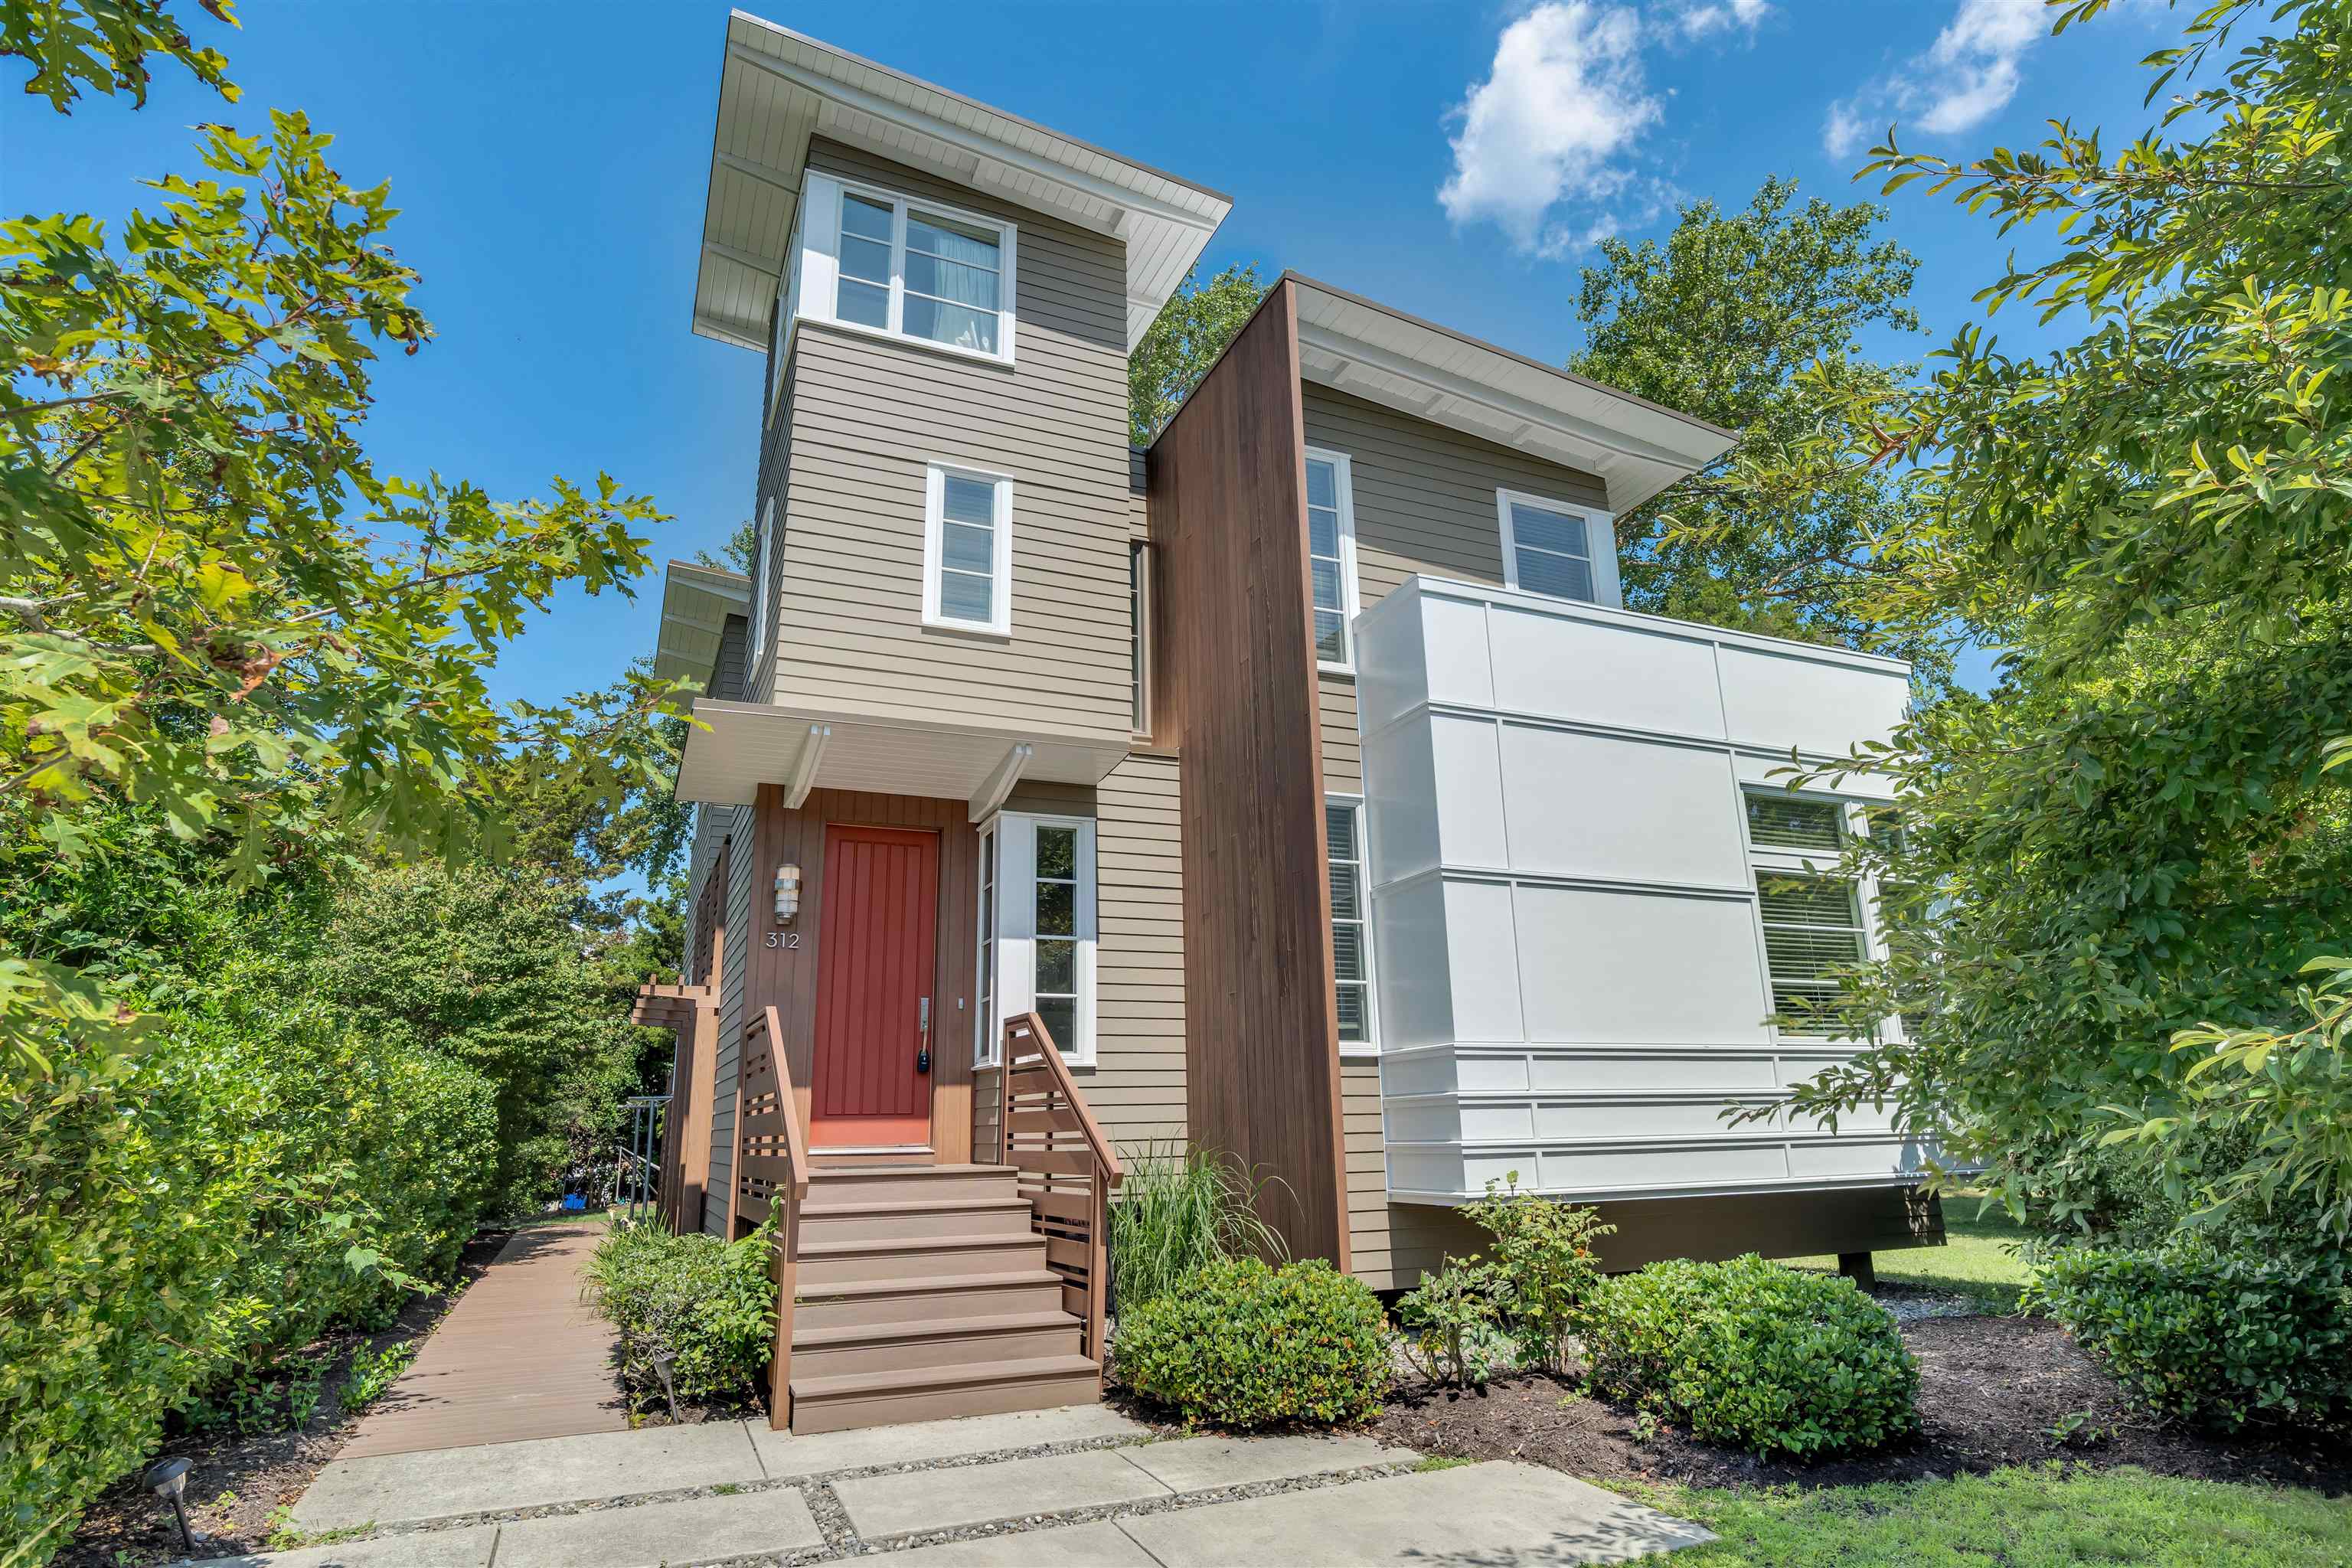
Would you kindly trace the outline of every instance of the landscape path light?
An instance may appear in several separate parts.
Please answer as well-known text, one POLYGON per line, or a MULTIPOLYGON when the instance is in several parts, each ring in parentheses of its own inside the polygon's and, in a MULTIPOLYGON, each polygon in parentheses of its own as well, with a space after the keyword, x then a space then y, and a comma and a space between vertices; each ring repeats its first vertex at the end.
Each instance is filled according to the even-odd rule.
POLYGON ((184 1498, 187 1476, 193 1462, 184 1456, 163 1459, 150 1467, 144 1474, 143 1483, 159 1497, 168 1501, 173 1509, 184 1548, 193 1553, 198 1539, 191 1528, 185 1510, 184 1498))
POLYGON ((672 1377, 672 1369, 675 1360, 675 1352, 666 1347, 654 1352, 651 1359, 664 1387, 666 1400, 673 1424, 683 1424, 676 1399, 672 1377))

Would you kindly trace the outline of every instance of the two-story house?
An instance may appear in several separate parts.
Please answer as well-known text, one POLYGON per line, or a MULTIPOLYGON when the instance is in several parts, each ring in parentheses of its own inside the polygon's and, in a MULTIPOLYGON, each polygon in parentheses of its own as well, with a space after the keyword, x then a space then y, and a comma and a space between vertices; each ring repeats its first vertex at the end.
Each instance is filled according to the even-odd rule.
POLYGON ((1932 1234, 1935 1217, 1907 1202, 1919 1152, 1882 1125, 1723 1121, 1727 1107, 1763 1107, 1849 1046, 1769 1024, 1874 944, 1872 889, 1821 876, 1885 791, 1864 778, 1834 795, 1782 789, 1773 769, 1887 732, 1907 700, 1903 664, 1622 610, 1612 519, 1723 453, 1734 434, 1311 279, 1286 273, 1148 452, 1128 441, 1127 358, 1228 211, 1216 192, 737 12, 728 24, 693 330, 766 356, 750 577, 674 563, 665 590, 658 668, 707 682, 677 785, 698 806, 687 973, 640 1008, 680 1031, 668 1153, 675 1221, 729 1235, 786 1209, 778 1413, 801 1430, 1092 1398, 1100 1354, 1102 1205, 1117 1155, 1189 1140, 1274 1177, 1264 1203, 1296 1256, 1322 1256, 1385 1290, 1475 1245, 1454 1209, 1496 1177, 1606 1209, 1612 1265, 1671 1255, 1866 1253, 1932 1234), (1041 1066, 1029 1017, 1059 1052, 1041 1066))

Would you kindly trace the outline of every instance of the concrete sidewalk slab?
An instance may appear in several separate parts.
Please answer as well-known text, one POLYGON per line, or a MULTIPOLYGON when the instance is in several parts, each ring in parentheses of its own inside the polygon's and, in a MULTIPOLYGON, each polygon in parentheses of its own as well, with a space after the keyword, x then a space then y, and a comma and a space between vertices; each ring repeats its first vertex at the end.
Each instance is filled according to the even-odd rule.
POLYGON ((447 1531, 413 1533, 350 1543, 306 1548, 286 1552, 207 1560, 193 1565, 184 1560, 170 1568, 488 1568, 499 1534, 498 1526, 485 1524, 447 1531))
POLYGON ((1113 1449, 1076 1452, 907 1474, 863 1478, 833 1483, 833 1489, 859 1535, 869 1541, 1165 1496, 1170 1490, 1113 1449))
POLYGON ((893 1564, 900 1568, 1159 1568, 1157 1562, 1115 1524, 1108 1521, 931 1545, 864 1558, 859 1561, 893 1564))
POLYGON ((1573 1564, 1619 1563, 1715 1539, 1708 1531, 1549 1469, 1511 1462, 1493 1462, 1125 1519, 1118 1526, 1165 1568, 1259 1568, 1272 1563, 1307 1568, 1407 1563, 1422 1568, 1475 1564, 1479 1568, 1559 1568, 1573 1564))
POLYGON ((1122 1451, 1127 1458, 1176 1493, 1196 1492, 1272 1480, 1333 1473, 1378 1465, 1417 1462, 1422 1456, 1407 1448, 1385 1447, 1370 1437, 1293 1436, 1248 1438, 1209 1436, 1155 1443, 1122 1451))
POLYGON ((800 1436, 752 1425, 750 1436, 769 1479, 802 1478, 869 1467, 929 1461, 1072 1442, 1122 1437, 1142 1440, 1151 1430, 1102 1405, 1075 1406, 800 1436))
POLYGON ((576 1436, 333 1460, 325 1467, 294 1509, 296 1527, 310 1532, 372 1523, 382 1526, 766 1479, 742 1422, 728 1422, 576 1436))
POLYGON ((518 1521, 503 1525, 495 1554, 498 1568, 659 1568, 663 1563, 695 1563, 759 1553, 782 1552, 821 1545, 824 1538, 800 1491, 787 1487, 765 1491, 716 1496, 518 1521))

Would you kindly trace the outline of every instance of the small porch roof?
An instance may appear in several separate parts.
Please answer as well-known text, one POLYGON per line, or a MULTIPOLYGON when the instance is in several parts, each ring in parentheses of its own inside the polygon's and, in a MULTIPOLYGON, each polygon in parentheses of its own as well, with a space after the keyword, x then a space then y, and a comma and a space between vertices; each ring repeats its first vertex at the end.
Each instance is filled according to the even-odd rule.
POLYGON ((639 988, 629 1016, 635 1025, 676 1028, 692 1026, 697 1010, 709 1002, 710 994, 708 986, 666 985, 647 983, 639 988))
POLYGON ((711 677, 727 616, 750 615, 750 579, 742 574, 672 559, 666 569, 654 673, 659 680, 688 679, 708 682, 711 677))
POLYGON ((1129 755, 1125 741, 1000 726, 949 724, 805 706, 705 700, 698 701, 677 774, 677 795, 681 801, 749 805, 761 783, 780 785, 787 808, 797 808, 814 787, 966 800, 974 822, 994 811, 1022 779, 1095 784, 1129 755))

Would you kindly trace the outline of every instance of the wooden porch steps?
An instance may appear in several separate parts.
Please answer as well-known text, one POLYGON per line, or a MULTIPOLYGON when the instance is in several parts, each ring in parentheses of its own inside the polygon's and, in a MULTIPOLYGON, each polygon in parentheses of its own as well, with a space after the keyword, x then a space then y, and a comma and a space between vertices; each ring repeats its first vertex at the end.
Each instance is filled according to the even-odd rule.
POLYGON ((1032 1203, 1018 1191, 1019 1173, 1008 1165, 867 1165, 814 1167, 800 1213, 790 1373, 791 1428, 808 1433, 1094 1403, 1100 1394, 1100 1363, 1082 1353, 1084 1324, 1063 1307, 1065 1280, 1047 1267, 1047 1238, 1031 1228, 1032 1203))

